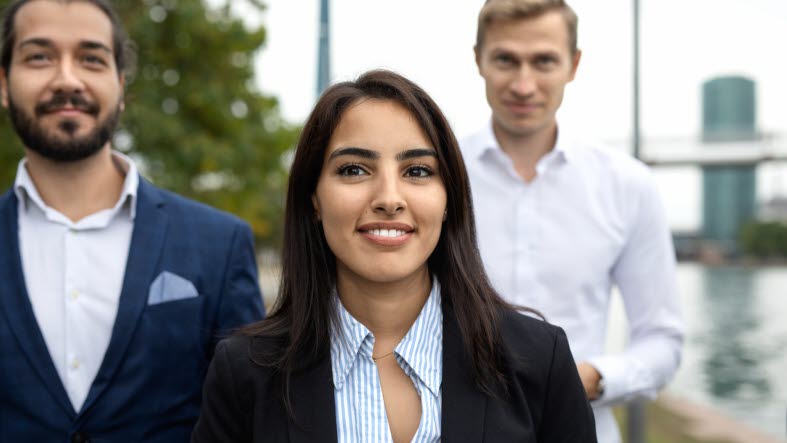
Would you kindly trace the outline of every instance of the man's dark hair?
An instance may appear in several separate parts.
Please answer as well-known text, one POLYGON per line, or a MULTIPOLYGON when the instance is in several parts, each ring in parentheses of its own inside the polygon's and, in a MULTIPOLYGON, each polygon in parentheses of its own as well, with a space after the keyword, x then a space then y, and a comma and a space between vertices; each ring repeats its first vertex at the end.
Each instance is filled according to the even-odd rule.
MULTIPOLYGON (((112 27, 112 39, 115 64, 120 77, 124 76, 129 68, 134 65, 135 53, 133 44, 127 35, 117 15, 107 0, 55 0, 61 3, 70 3, 76 1, 82 1, 93 5, 100 9, 110 20, 112 27)), ((2 14, 2 34, 0 38, 0 67, 8 74, 15 44, 15 18, 17 13, 22 6, 34 0, 15 0, 5 8, 2 14)))

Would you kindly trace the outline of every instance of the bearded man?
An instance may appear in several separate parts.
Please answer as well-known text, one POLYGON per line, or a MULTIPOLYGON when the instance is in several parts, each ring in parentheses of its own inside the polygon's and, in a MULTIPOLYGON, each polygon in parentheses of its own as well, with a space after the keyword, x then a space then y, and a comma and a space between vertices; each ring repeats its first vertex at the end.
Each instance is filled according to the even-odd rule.
POLYGON ((0 197, 0 410, 0 441, 39 442, 61 441, 186 442, 199 413, 202 382, 218 336, 235 327, 262 318, 264 312, 259 291, 251 232, 246 222, 159 189, 140 177, 131 158, 112 150, 111 139, 124 107, 123 94, 130 46, 114 13, 106 0, 15 0, 4 10, 0 62, 0 88, 2 103, 25 148, 13 188, 0 197))

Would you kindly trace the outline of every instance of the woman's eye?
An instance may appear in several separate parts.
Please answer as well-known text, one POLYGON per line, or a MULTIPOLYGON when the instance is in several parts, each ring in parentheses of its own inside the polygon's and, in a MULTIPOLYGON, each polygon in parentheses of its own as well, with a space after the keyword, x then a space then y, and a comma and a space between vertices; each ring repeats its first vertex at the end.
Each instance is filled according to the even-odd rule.
POLYGON ((339 175, 344 176, 357 176, 366 175, 367 173, 360 165, 354 164, 348 164, 339 167, 337 171, 339 175))
POLYGON ((408 168, 406 172, 406 176, 416 178, 424 178, 432 176, 433 174, 432 170, 426 166, 413 166, 408 168))

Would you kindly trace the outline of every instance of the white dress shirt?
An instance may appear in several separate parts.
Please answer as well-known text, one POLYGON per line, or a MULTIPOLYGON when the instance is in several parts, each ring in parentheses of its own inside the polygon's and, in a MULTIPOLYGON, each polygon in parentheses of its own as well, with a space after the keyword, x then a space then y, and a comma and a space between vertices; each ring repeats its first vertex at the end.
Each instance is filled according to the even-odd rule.
POLYGON ((14 188, 18 201, 18 219, 21 260, 27 292, 39 327, 55 367, 75 411, 79 411, 87 396, 108 347, 116 315, 132 233, 138 180, 137 171, 133 161, 118 153, 113 153, 116 165, 125 170, 125 179, 121 196, 113 208, 99 211, 75 222, 44 203, 27 171, 25 158, 19 163, 14 188))
POLYGON ((534 179, 528 184, 516 173, 512 160, 500 148, 489 123, 483 130, 462 141, 463 154, 470 175, 480 251, 488 274, 494 286, 507 301, 540 310, 550 322, 565 329, 576 362, 589 361, 601 374, 606 384, 604 395, 593 403, 599 443, 620 442, 620 437, 609 405, 639 397, 653 398, 672 376, 679 364, 683 337, 675 272, 675 258, 670 234, 657 190, 647 167, 627 155, 590 144, 569 141, 561 130, 554 148, 538 162, 534 179), (622 296, 630 330, 628 345, 622 353, 610 354, 604 351, 612 286, 617 286, 622 296))
MULTIPOLYGON (((331 359, 335 398, 338 443, 391 443, 392 439, 381 388, 377 366, 372 358, 375 337, 367 328, 353 317, 335 296, 338 322, 331 330, 331 359)), ((443 322, 439 282, 433 280, 431 292, 417 319, 400 343, 395 348, 393 357, 413 383, 421 401, 421 420, 412 441, 418 443, 440 442, 441 430, 442 338, 443 322)))

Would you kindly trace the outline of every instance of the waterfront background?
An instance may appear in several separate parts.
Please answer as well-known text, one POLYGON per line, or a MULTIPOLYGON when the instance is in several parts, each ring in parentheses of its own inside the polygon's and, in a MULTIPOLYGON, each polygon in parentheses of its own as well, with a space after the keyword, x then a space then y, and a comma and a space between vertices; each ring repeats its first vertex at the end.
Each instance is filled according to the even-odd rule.
MULTIPOLYGON (((783 441, 787 441, 787 266, 708 266, 697 263, 681 263, 678 267, 678 277, 686 329, 686 338, 682 363, 675 377, 665 391, 673 397, 686 399, 783 441)), ((616 297, 613 305, 608 344, 609 349, 622 349, 626 328, 620 300, 616 297)))
POLYGON ((787 266, 762 267, 731 266, 709 267, 697 264, 681 264, 678 273, 687 331, 682 364, 668 391, 722 411, 772 435, 784 438, 787 433, 787 266))

